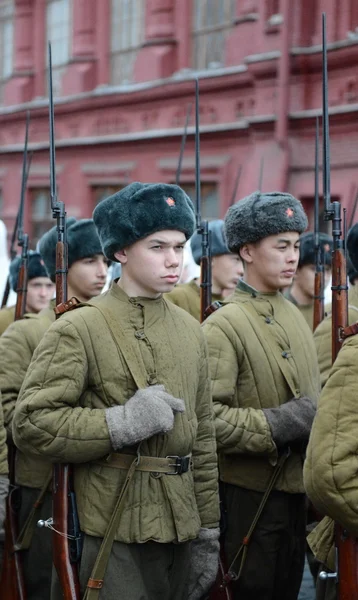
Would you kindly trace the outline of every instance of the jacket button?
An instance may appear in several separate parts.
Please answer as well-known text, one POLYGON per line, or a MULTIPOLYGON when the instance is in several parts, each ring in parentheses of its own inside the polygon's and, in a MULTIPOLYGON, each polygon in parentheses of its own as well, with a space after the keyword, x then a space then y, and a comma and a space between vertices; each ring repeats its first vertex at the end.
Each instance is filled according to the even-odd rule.
POLYGON ((270 317, 266 317, 265 320, 266 323, 270 324, 271 322, 271 321, 270 317))
POLYGON ((147 381, 148 385, 154 385, 158 384, 158 380, 156 375, 154 374, 149 374, 147 378, 147 381))
POLYGON ((289 353, 287 351, 283 351, 282 353, 282 357, 287 359, 289 357, 289 353))
POLYGON ((144 331, 136 331, 135 334, 134 334, 137 339, 142 340, 145 338, 145 334, 144 331))

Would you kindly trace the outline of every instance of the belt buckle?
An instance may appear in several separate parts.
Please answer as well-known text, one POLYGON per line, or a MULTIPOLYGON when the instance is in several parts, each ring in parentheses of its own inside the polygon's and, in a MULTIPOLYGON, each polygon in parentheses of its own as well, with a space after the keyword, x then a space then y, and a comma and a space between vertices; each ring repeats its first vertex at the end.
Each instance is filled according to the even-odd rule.
POLYGON ((167 472, 164 474, 169 475, 180 475, 185 472, 189 469, 185 469, 186 463, 188 463, 187 467, 189 464, 190 457, 183 457, 185 458, 175 455, 170 455, 165 458, 170 459, 172 459, 176 462, 170 463, 169 462, 169 466, 171 466, 175 467, 175 471, 173 472, 167 472))

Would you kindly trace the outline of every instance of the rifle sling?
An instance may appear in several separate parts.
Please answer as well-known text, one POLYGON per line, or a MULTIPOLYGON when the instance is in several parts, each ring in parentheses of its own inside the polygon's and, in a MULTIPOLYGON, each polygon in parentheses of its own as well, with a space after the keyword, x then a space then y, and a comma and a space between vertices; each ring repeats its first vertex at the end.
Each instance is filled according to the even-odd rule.
POLYGON ((290 453, 289 449, 280 456, 280 457, 275 467, 267 487, 257 511, 249 529, 242 542, 236 554, 233 559, 226 575, 224 575, 224 580, 226 584, 239 579, 242 573, 246 559, 249 545, 251 538, 269 497, 273 489, 284 464, 290 453), (233 572, 234 565, 242 553, 242 555, 238 573, 233 572))
POLYGON ((38 497, 33 505, 31 510, 20 532, 13 549, 15 552, 23 550, 28 550, 30 547, 35 528, 37 524, 40 509, 49 486, 52 480, 52 473, 50 473, 44 483, 41 489, 38 497))
POLYGON ((101 588, 103 587, 104 578, 112 548, 115 536, 119 523, 125 499, 139 461, 138 457, 135 457, 128 471, 127 476, 119 496, 113 513, 109 523, 96 560, 90 578, 89 578, 83 600, 98 600, 101 588))

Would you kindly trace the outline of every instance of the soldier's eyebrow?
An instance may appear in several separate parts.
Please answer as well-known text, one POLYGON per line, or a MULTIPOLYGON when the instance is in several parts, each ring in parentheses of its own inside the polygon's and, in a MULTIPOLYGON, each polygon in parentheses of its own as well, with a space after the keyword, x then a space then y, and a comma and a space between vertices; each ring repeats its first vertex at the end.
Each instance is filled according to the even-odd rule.
POLYGON ((186 240, 185 239, 177 240, 173 241, 175 242, 169 242, 165 240, 157 238, 151 238, 149 241, 150 244, 154 243, 164 245, 162 246, 180 245, 184 245, 186 240))
POLYGON ((292 240, 283 238, 279 238, 277 242, 278 244, 283 243, 289 244, 293 244, 295 245, 300 243, 300 241, 298 238, 294 243, 292 240))

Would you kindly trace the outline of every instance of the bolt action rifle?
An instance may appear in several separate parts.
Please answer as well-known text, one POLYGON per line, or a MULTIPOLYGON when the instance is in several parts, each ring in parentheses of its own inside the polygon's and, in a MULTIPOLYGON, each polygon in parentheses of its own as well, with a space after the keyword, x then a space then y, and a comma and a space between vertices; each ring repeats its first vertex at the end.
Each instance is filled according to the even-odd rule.
POLYGON ((315 149, 315 189, 314 212, 314 238, 315 260, 314 302, 313 321, 313 331, 317 327, 324 318, 324 291, 325 287, 324 274, 324 266, 322 260, 322 249, 320 244, 319 221, 319 158, 318 154, 319 146, 319 122, 317 117, 316 122, 315 149))
MULTIPOLYGON (((64 600, 80 600, 80 590, 78 574, 78 565, 81 549, 81 537, 73 488, 73 469, 71 465, 65 464, 55 464, 53 470, 53 487, 52 491, 53 507, 53 515, 51 523, 51 528, 53 532, 53 560, 61 586, 64 600)), ((52 216, 56 219, 57 227, 56 266, 56 306, 65 304, 67 300, 67 254, 66 231, 66 215, 64 203, 57 200, 57 193, 55 163, 54 110, 53 102, 51 46, 49 43, 49 63, 48 67, 49 103, 50 153, 50 187, 52 216)), ((57 310, 56 315, 62 314, 57 310)))
POLYGON ((212 296, 211 265, 211 252, 210 235, 208 221, 201 219, 201 200, 200 177, 200 138, 199 115, 199 81, 197 78, 195 81, 195 171, 196 205, 197 232, 202 238, 202 248, 200 264, 201 273, 200 282, 200 321, 203 322, 206 316, 206 310, 211 306, 212 296))
MULTIPOLYGON (((16 256, 15 243, 17 239, 18 235, 18 231, 19 215, 21 204, 21 199, 20 204, 16 218, 12 235, 10 246, 10 261, 14 260, 16 256)), ((1 308, 6 307, 10 291, 10 277, 8 273, 8 275, 5 288, 1 304, 1 308)), ((25 184, 25 190, 26 188, 27 182, 31 164, 32 157, 33 153, 30 153, 27 163, 27 168, 25 184)))
MULTIPOLYGON (((324 13, 322 17, 323 43, 323 178, 324 202, 325 208, 324 214, 326 219, 332 221, 333 248, 332 255, 332 360, 335 360, 343 342, 348 337, 358 333, 357 324, 347 327, 348 317, 346 263, 344 244, 342 238, 342 230, 341 205, 338 201, 331 202, 330 193, 330 164, 329 141, 328 90, 326 33, 326 17, 324 13)), ((352 600, 358 598, 358 540, 349 532, 336 523, 335 530, 335 539, 337 554, 336 573, 329 573, 323 572, 319 575, 321 579, 335 578, 338 584, 337 591, 337 600, 352 600)))
MULTIPOLYGON (((15 549, 19 532, 18 521, 18 513, 21 500, 15 476, 15 458, 16 450, 14 444, 9 440, 8 445, 9 479, 10 489, 6 504, 5 537, 4 553, 0 587, 2 596, 8 600, 26 600, 26 594, 21 555, 15 549)), ((15 310, 15 321, 23 318, 26 306, 28 275, 28 256, 29 236, 24 231, 23 221, 27 176, 27 155, 29 120, 29 113, 27 113, 23 159, 21 192, 19 209, 15 229, 17 229, 18 246, 22 249, 21 256, 21 263, 17 283, 17 298, 15 310)))
MULTIPOLYGON (((202 236, 202 249, 200 265, 201 269, 200 292, 200 319, 202 323, 208 315, 206 311, 211 309, 212 295, 211 270, 210 234, 207 220, 202 221, 201 216, 200 170, 200 139, 199 116, 199 82, 196 78, 195 93, 195 163, 196 171, 195 175, 196 193, 196 207, 197 229, 198 234, 202 236)), ((225 560, 223 543, 221 543, 219 562, 219 567, 216 581, 209 595, 209 600, 231 600, 232 596, 229 587, 224 583, 225 567, 225 560)))

